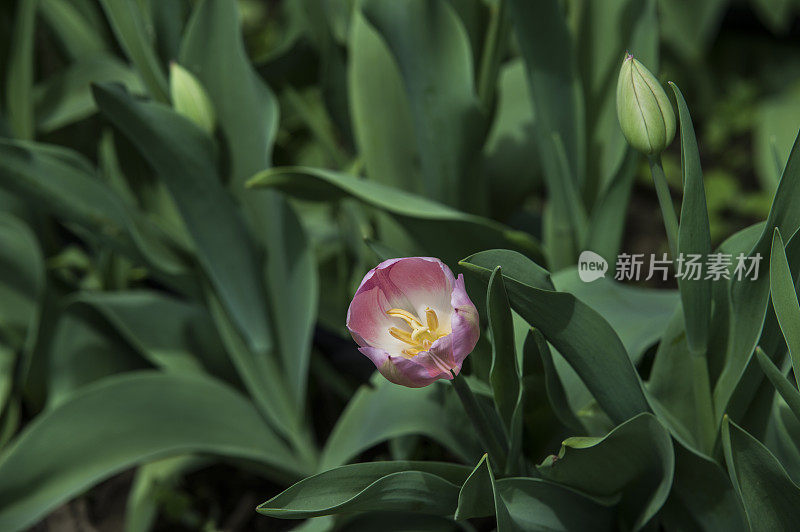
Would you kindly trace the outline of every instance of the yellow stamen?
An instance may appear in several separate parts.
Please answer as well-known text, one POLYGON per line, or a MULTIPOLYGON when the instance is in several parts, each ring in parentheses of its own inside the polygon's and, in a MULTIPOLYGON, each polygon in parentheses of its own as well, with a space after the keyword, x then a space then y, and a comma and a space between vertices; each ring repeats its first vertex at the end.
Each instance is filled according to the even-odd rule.
POLYGON ((395 338, 411 345, 414 345, 416 342, 412 339, 412 335, 407 331, 402 330, 396 327, 391 327, 388 331, 390 335, 391 335, 395 338))
POLYGON ((412 328, 422 327, 423 325, 416 316, 405 310, 401 309, 391 309, 386 313, 390 316, 402 319, 408 323, 412 328))
POLYGON ((426 318, 428 329, 432 331, 436 331, 439 327, 438 318, 436 314, 429 306, 426 310, 426 318))
POLYGON ((450 333, 448 330, 439 330, 440 323, 434 310, 426 307, 425 318, 427 325, 423 325, 421 320, 416 316, 410 312, 402 309, 392 309, 386 313, 390 316, 401 319, 412 329, 410 331, 402 329, 398 327, 391 327, 387 330, 391 336, 411 346, 402 350, 403 354, 409 357, 413 357, 424 351, 428 351, 436 340, 450 333))

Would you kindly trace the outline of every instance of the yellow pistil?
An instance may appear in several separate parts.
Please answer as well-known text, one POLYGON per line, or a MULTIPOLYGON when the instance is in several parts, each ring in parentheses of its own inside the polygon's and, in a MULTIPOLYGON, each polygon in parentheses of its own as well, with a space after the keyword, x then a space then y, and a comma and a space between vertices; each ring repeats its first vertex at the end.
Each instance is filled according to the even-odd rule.
POLYGON ((430 308, 426 308, 425 315, 425 325, 422 320, 410 312, 402 309, 392 309, 387 312, 389 316, 403 320, 412 330, 405 330, 398 327, 391 327, 388 331, 391 336, 409 345, 409 347, 403 350, 403 353, 410 357, 415 356, 421 352, 429 350, 433 343, 438 339, 450 333, 446 330, 440 330, 440 324, 436 312, 430 308))

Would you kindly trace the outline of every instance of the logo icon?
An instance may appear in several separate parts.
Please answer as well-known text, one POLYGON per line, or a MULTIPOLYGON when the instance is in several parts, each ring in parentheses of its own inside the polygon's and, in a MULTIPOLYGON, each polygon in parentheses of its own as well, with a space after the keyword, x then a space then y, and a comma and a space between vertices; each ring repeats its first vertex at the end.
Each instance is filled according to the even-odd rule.
POLYGON ((578 273, 579 277, 582 281, 587 283, 592 282, 604 276, 608 269, 608 264, 605 259, 593 251, 586 250, 580 253, 578 264, 578 273))

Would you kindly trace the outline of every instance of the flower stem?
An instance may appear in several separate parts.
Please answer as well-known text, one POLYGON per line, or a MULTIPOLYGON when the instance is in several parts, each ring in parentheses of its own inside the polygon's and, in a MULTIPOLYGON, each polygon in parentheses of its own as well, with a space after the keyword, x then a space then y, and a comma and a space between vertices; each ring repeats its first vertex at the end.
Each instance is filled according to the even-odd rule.
POLYGON ((468 417, 476 431, 480 442, 483 447, 488 453, 490 457, 490 461, 498 471, 502 471, 506 460, 506 446, 498 436, 497 431, 493 429, 489 421, 465 379, 457 377, 451 370, 453 376, 452 383, 468 417))
POLYGON ((675 261, 677 258, 678 220, 673 202, 670 193, 669 188, 662 165, 660 155, 648 157, 650 168, 659 202, 666 231, 671 258, 675 261))

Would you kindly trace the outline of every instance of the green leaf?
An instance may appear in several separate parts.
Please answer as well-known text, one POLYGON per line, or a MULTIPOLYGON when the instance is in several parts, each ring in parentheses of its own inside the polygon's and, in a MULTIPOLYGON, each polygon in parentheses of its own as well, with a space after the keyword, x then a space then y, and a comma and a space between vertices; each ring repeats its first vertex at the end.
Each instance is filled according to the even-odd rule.
POLYGON ((490 373, 490 381, 497 410, 507 429, 510 430, 512 417, 518 398, 520 385, 519 381, 520 377, 517 362, 513 323, 509 304, 500 269, 498 266, 492 273, 488 283, 487 300, 487 315, 492 338, 492 363, 490 373))
MULTIPOLYGON (((766 314, 770 296, 769 280, 766 275, 759 275, 757 280, 730 281, 731 311, 730 334, 724 366, 714 389, 715 411, 719 414, 726 411, 726 406, 732 397, 758 341, 766 314)), ((796 140, 774 197, 767 221, 757 242, 747 255, 754 257, 759 253, 763 259, 769 253, 775 228, 785 235, 794 235, 800 227, 800 135, 796 140)))
POLYGON ((553 179, 561 173, 554 170, 557 165, 550 142, 553 137, 559 137, 563 143, 565 156, 569 164, 568 179, 575 185, 582 182, 585 164, 584 111, 580 85, 574 60, 572 39, 559 3, 555 0, 545 0, 537 2, 530 2, 523 0, 509 0, 511 17, 520 49, 528 70, 529 84, 536 121, 540 154, 548 179, 553 179))
POLYGON ((538 356, 541 360, 541 370, 544 376, 544 383, 546 396, 556 418, 566 427, 573 431, 583 432, 584 428, 578 418, 570 407, 565 389, 555 365, 552 354, 546 340, 539 330, 535 328, 531 328, 524 345, 523 374, 527 380, 533 368, 540 365, 533 359, 538 356))
POLYGON ((128 374, 103 380, 83 390, 64 403, 38 417, 0 455, 0 529, 16 530, 28 527, 65 501, 106 478, 134 464, 176 454, 198 452, 252 460, 290 477, 306 473, 287 448, 267 427, 249 401, 230 388, 216 381, 203 378, 143 372, 128 374))
POLYGON ((756 439, 734 423, 725 416, 722 426, 722 442, 729 473, 732 482, 742 501, 751 528, 757 530, 791 530, 800 518, 800 490, 791 480, 782 466, 768 449, 756 439))
POLYGON ((289 519, 298 519, 335 514, 377 510, 422 513, 440 515, 452 515, 458 500, 459 486, 469 474, 470 468, 453 464, 437 462, 370 462, 339 467, 302 480, 258 507, 257 511, 264 515, 289 519))
POLYGON ((800 392, 791 383, 760 348, 756 348, 756 358, 762 370, 767 377, 794 414, 800 421, 800 392))
POLYGON ((13 28, 6 80, 6 110, 10 127, 16 138, 24 140, 33 139, 35 134, 34 119, 33 87, 34 75, 34 59, 35 19, 39 0, 30 0, 16 3, 16 13, 13 28))
MULTIPOLYGON (((709 221, 699 152, 690 114, 680 89, 673 83, 669 83, 676 97, 679 114, 684 194, 681 208, 678 238, 678 253, 685 256, 692 255, 700 255, 703 261, 711 251, 711 242, 709 221)), ((678 281, 686 327, 687 343, 691 352, 698 355, 702 354, 706 351, 709 333, 711 310, 711 279, 703 279, 693 280, 682 276, 678 281)))
MULTIPOLYGON (((479 149, 483 141, 484 124, 477 97, 469 38, 456 12, 448 1, 440 0, 404 0, 396 2, 366 0, 359 5, 365 19, 380 35, 397 66, 406 93, 414 134, 404 142, 414 142, 413 153, 418 162, 421 188, 411 189, 440 202, 472 211, 480 210, 479 204, 486 198, 474 193, 475 183, 470 174, 470 156, 479 149)), ((360 120, 385 120, 382 111, 370 115, 362 114, 360 120)), ((381 102, 381 110, 387 102, 381 102)))
POLYGON ((223 347, 208 313, 202 307, 173 298, 161 292, 144 290, 108 292, 82 292, 68 299, 66 308, 71 310, 82 305, 97 312, 144 358, 155 366, 165 370, 186 373, 208 372, 218 377, 230 377, 232 368, 224 361, 223 347))
MULTIPOLYGON (((573 20, 577 21, 574 31, 576 42, 576 55, 584 91, 588 146, 587 157, 587 186, 595 188, 600 197, 611 189, 612 181, 622 168, 628 153, 628 145, 621 132, 616 113, 616 83, 624 51, 628 51, 655 72, 658 72, 659 34, 656 4, 655 0, 609 0, 603 3, 586 2, 577 7, 573 20)), ((632 168, 624 172, 631 176, 632 168)))
POLYGON ((748 530, 743 508, 724 470, 714 461, 689 450, 679 443, 675 447, 675 476, 671 493, 662 512, 664 528, 668 530, 722 530, 736 532, 748 530))
POLYGON ((785 251, 780 232, 776 227, 774 234, 771 249, 769 270, 770 292, 775 313, 787 345, 790 357, 795 374, 800 374, 800 308, 794 282, 785 251))
POLYGON ((76 226, 81 236, 114 247, 132 258, 147 263, 171 281, 184 272, 184 263, 170 243, 151 223, 131 208, 105 183, 99 179, 90 163, 77 153, 63 148, 42 144, 0 140, 0 186, 35 204, 56 216, 71 227, 76 226))
POLYGON ((167 186, 178 207, 196 246, 199 261, 232 318, 254 352, 262 356, 271 348, 272 343, 262 277, 256 252, 232 198, 224 189, 215 170, 216 164, 212 157, 214 150, 208 138, 192 123, 166 107, 157 104, 137 102, 117 86, 102 85, 94 88, 95 99, 101 111, 137 148, 167 186))
POLYGON ((461 487, 458 498, 458 505, 455 512, 454 518, 458 520, 489 516, 495 514, 495 478, 489 463, 488 453, 484 455, 461 487))
POLYGON ((417 149, 410 105, 399 67, 385 41, 374 27, 369 24, 360 10, 355 10, 352 19, 349 43, 348 84, 353 130, 357 147, 370 180, 422 195, 424 188, 419 167, 416 161, 417 149))
POLYGON ((443 390, 437 386, 430 386, 424 389, 412 389, 388 383, 382 376, 376 375, 372 382, 374 387, 362 386, 350 401, 331 432, 325 445, 319 467, 324 470, 343 464, 367 449, 389 439, 408 434, 420 434, 435 440, 466 461, 471 461, 479 455, 477 442, 460 404, 442 404, 441 394, 443 390))
POLYGON ((130 60, 136 67, 151 96, 156 100, 162 102, 168 102, 168 84, 152 43, 148 35, 143 11, 139 3, 135 0, 100 0, 112 29, 122 48, 130 60))
POLYGON ((329 201, 345 197, 352 197, 368 205, 391 214, 414 238, 420 245, 445 261, 454 261, 476 250, 494 246, 499 242, 541 261, 542 254, 538 244, 527 234, 512 230, 494 221, 458 211, 425 198, 342 173, 317 168, 287 167, 269 170, 254 176, 247 184, 252 187, 271 187, 298 198, 319 201, 329 201))
POLYGON ((613 514, 606 508, 571 489, 536 478, 509 478, 497 480, 496 487, 499 496, 498 503, 498 532, 517 532, 537 530, 546 531, 607 530, 613 529, 613 514))
POLYGON ((34 94, 36 103, 36 125, 40 132, 47 133, 61 128, 88 117, 96 112, 96 107, 90 91, 90 83, 108 82, 112 81, 122 83, 134 94, 143 94, 145 90, 139 77, 132 69, 111 55, 100 54, 87 57, 82 57, 57 74, 49 77, 36 86, 34 94))
POLYGON ((626 285, 604 277, 588 283, 581 281, 576 268, 568 268, 553 274, 553 283, 557 290, 572 294, 605 318, 617 334, 625 347, 632 361, 636 364, 640 361, 645 352, 659 340, 664 330, 664 325, 672 316, 680 303, 678 294, 675 290, 651 289, 626 285))
POLYGON ((623 518, 623 528, 638 530, 648 523, 664 504, 669 494, 673 482, 674 453, 669 432, 650 414, 641 414, 620 425, 603 438, 569 438, 564 441, 557 457, 552 456, 544 461, 538 468, 543 477, 599 498, 609 498, 621 494, 619 505, 623 518))
POLYGON ((73 3, 67 0, 40 0, 40 12, 44 19, 59 39, 70 56, 74 59, 79 59, 96 54, 106 52, 107 48, 101 34, 97 30, 73 3))
POLYGON ((570 294, 554 291, 547 272, 518 253, 506 250, 493 250, 476 254, 465 259, 460 263, 466 270, 488 280, 495 267, 501 266, 504 281, 512 307, 530 324, 540 330, 547 339, 564 357, 578 374, 603 409, 617 422, 621 422, 639 413, 649 411, 638 376, 619 338, 605 319, 599 314, 570 294))
POLYGON ((10 389, 12 380, 15 374, 12 362, 16 360, 15 351, 23 353, 19 371, 15 373, 25 379, 30 366, 39 326, 41 309, 46 283, 46 277, 44 257, 36 236, 26 224, 11 214, 0 211, 0 299, 3 303, 0 307, 0 343, 5 343, 7 350, 3 356, 7 368, 0 373, 1 388, 6 388, 0 394, 0 414, 10 389))
POLYGON ((310 242, 293 208, 274 191, 244 191, 245 179, 271 165, 271 153, 278 122, 278 101, 250 63, 244 43, 237 3, 202 0, 196 4, 181 45, 181 63, 196 76, 208 92, 216 112, 220 131, 227 141, 227 149, 230 156, 230 186, 235 196, 239 197, 253 237, 266 254, 266 277, 268 297, 274 323, 273 330, 287 379, 286 388, 291 392, 298 416, 303 412, 312 334, 317 305, 317 268, 310 242))

